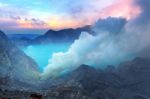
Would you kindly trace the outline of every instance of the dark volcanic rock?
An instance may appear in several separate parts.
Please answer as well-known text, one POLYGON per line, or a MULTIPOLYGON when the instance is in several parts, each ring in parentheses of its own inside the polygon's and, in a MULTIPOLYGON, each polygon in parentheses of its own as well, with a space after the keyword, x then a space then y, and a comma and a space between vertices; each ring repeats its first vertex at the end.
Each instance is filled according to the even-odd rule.
POLYGON ((44 99, 49 99, 47 98, 54 99, 91 99, 91 97, 87 94, 89 93, 87 93, 83 90, 81 88, 75 87, 71 87, 67 86, 69 87, 62 86, 64 87, 60 87, 54 90, 48 92, 46 96, 45 95, 44 99))
POLYGON ((92 67, 86 65, 82 65, 70 74, 68 82, 70 83, 71 81, 78 82, 86 91, 91 92, 95 91, 97 89, 102 89, 100 90, 106 89, 104 88, 108 86, 105 84, 104 76, 105 77, 104 73, 102 71, 98 71, 92 67))
POLYGON ((53 87, 50 87, 38 93, 37 92, 37 96, 39 93, 41 95, 43 99, 150 99, 150 91, 149 78, 150 72, 149 74, 150 68, 150 59, 138 58, 128 62, 122 63, 120 66, 116 67, 110 66, 105 70, 98 70, 86 65, 82 65, 78 68, 70 73, 62 77, 58 78, 53 81, 47 83, 45 86, 48 86, 48 84, 52 85, 52 83, 55 83, 53 87))
MULTIPOLYGON (((150 59, 139 58, 135 58, 135 59, 129 62, 122 63, 120 66, 116 67, 110 66, 105 70, 97 70, 92 67, 90 67, 86 65, 82 65, 78 68, 69 74, 68 75, 70 76, 65 77, 65 79, 61 84, 55 85, 58 87, 53 88, 58 94, 63 93, 63 96, 67 94, 58 88, 62 87, 69 88, 72 86, 77 89, 86 93, 87 97, 88 95, 90 99, 135 99, 135 97, 143 99, 149 99, 150 91, 150 87, 149 83, 150 83, 149 79, 150 71, 150 59)), ((72 99, 77 99, 75 98, 69 98, 72 99)), ((71 90, 70 92, 74 89, 69 89, 71 90)), ((83 99, 85 98, 80 98, 83 99)))
POLYGON ((150 72, 150 59, 146 58, 148 59, 140 58, 135 58, 134 60, 127 62, 121 64, 118 68, 118 75, 119 75, 124 78, 122 88, 126 88, 132 90, 132 92, 136 92, 144 95, 150 95, 150 84, 149 86, 150 80, 150 76, 149 78, 150 72))

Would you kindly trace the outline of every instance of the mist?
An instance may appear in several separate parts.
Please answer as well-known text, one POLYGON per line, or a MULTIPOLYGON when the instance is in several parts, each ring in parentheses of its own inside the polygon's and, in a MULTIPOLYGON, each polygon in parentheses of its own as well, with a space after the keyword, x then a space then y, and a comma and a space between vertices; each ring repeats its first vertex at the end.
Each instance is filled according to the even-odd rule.
POLYGON ((31 45, 24 47, 20 47, 26 54, 34 59, 39 66, 39 70, 42 72, 44 68, 48 63, 48 59, 49 59, 52 57, 52 53, 56 53, 61 51, 63 52, 67 51, 68 47, 69 49, 70 43, 50 43, 48 44, 43 44, 35 45, 31 45))
POLYGON ((150 38, 149 40, 150 35, 149 22, 150 24, 149 19, 148 19, 150 15, 148 10, 150 6, 150 1, 144 0, 135 0, 135 2, 134 3, 140 7, 142 12, 135 18, 126 22, 124 20, 123 25, 118 23, 118 21, 109 22, 112 20, 101 22, 103 21, 99 20, 92 26, 92 28, 95 33, 94 35, 90 34, 92 33, 82 32, 78 40, 75 41, 70 47, 67 52, 62 52, 54 53, 50 59, 48 64, 45 68, 43 74, 43 78, 47 78, 51 77, 56 76, 64 72, 73 70, 82 64, 85 64, 93 66, 97 68, 103 68, 107 66, 108 65, 116 65, 122 62, 145 54, 142 53, 146 53, 150 52, 147 49, 148 52, 145 52, 147 48, 149 48, 150 44, 150 38), (103 26, 100 24, 102 24, 105 23, 106 27, 110 26, 110 24, 108 23, 114 24, 111 26, 114 26, 113 28, 104 28, 102 29, 103 26), (114 28, 117 27, 117 31, 113 31, 114 28))
POLYGON ((97 68, 104 68, 108 65, 116 65, 122 61, 130 59, 134 57, 134 53, 129 53, 126 51, 121 49, 123 48, 120 45, 119 41, 121 34, 120 32, 124 30, 124 27, 126 23, 126 20, 122 18, 108 18, 104 20, 98 20, 92 27, 94 34, 86 32, 82 32, 79 38, 80 39, 75 40, 75 41, 70 47, 67 52, 63 53, 64 52, 55 53, 51 56, 53 57, 49 59, 49 63, 45 68, 43 73, 43 77, 57 76, 67 71, 69 71, 73 70, 82 64, 85 64, 93 66, 97 68), (114 27, 114 25, 119 25, 119 27, 114 27))

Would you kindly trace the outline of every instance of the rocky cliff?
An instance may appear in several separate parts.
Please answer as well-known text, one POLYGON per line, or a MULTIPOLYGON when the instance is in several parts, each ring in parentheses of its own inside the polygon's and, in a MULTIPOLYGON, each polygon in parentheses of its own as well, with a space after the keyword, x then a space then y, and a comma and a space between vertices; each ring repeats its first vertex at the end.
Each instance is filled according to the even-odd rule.
MULTIPOLYGON (((46 90, 50 89, 52 90, 47 92, 47 97, 55 97, 51 99, 150 99, 150 84, 149 86, 150 80, 150 76, 149 78, 150 72, 150 59, 140 58, 135 58, 134 60, 122 63, 117 67, 111 66, 107 66, 109 67, 104 70, 98 70, 86 65, 82 65, 78 68, 64 77, 60 78, 59 78, 53 82, 55 84, 46 90), (85 96, 86 98, 82 97, 85 96)), ((49 98, 45 98, 43 99, 47 99, 49 98)))
POLYGON ((26 55, 10 41, 5 34, 1 31, 0 32, 0 78, 4 79, 1 81, 2 83, 9 79, 12 81, 8 84, 13 83, 20 82, 33 83, 38 79, 39 74, 38 70, 38 66, 31 58, 26 55))

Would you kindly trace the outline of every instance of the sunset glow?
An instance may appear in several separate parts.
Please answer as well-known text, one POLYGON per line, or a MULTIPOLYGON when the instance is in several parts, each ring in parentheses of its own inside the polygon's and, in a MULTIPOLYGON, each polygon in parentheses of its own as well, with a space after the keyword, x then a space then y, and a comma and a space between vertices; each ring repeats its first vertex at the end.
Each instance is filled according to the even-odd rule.
POLYGON ((32 2, 28 0, 26 1, 8 0, 0 3, 0 11, 2 14, 1 13, 0 18, 1 22, 0 25, 3 30, 28 29, 42 29, 49 30, 47 29, 52 29, 56 30, 68 28, 74 28, 81 27, 86 25, 90 25, 94 23, 99 19, 101 19, 109 17, 122 17, 127 19, 128 20, 132 19, 139 15, 141 13, 141 9, 138 5, 134 4, 133 0, 125 0, 127 1, 121 0, 107 0, 103 1, 99 0, 84 0, 80 2, 74 2, 70 4, 71 0, 63 0, 60 2, 56 2, 53 0, 49 0, 43 1, 39 0, 39 2, 38 2, 34 0, 32 2), (20 7, 21 2, 25 4, 24 5, 20 7), (38 6, 43 6, 44 4, 44 7, 40 7, 38 6))

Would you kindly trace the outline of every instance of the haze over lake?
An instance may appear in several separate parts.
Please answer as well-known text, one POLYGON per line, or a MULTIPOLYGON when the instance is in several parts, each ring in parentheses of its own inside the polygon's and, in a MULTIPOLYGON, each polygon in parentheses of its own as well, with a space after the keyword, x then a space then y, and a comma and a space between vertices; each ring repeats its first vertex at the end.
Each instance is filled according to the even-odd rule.
POLYGON ((44 66, 45 68, 48 63, 48 60, 52 57, 53 53, 62 52, 68 51, 66 50, 69 48, 70 44, 68 43, 51 43, 49 44, 35 45, 31 45, 26 47, 22 47, 22 49, 27 55, 31 57, 36 61, 39 66, 39 68, 42 72, 44 68, 44 66))

